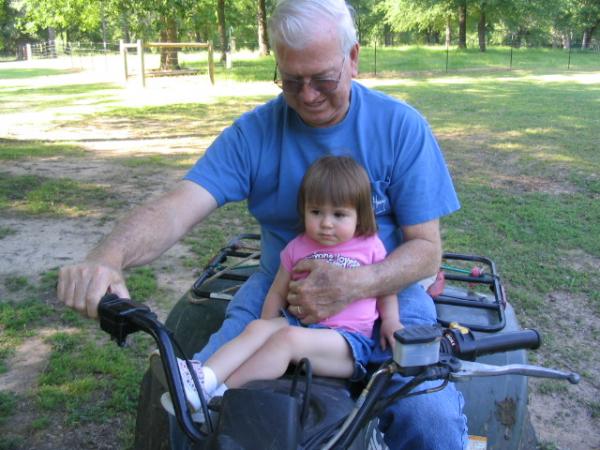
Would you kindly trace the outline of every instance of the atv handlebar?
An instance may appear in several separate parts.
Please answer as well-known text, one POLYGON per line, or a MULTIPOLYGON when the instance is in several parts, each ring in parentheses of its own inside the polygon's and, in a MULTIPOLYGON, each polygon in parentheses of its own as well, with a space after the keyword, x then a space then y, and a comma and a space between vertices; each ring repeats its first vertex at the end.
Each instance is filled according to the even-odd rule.
POLYGON ((196 443, 204 437, 198 430, 192 420, 191 413, 187 405, 183 383, 178 371, 178 366, 173 345, 174 340, 171 332, 158 320, 156 315, 145 305, 136 303, 129 299, 120 298, 114 294, 107 294, 100 301, 98 307, 98 313, 101 329, 106 332, 116 341, 119 346, 124 346, 128 335, 138 331, 142 331, 152 336, 158 346, 170 394, 172 399, 176 417, 184 432, 196 443))

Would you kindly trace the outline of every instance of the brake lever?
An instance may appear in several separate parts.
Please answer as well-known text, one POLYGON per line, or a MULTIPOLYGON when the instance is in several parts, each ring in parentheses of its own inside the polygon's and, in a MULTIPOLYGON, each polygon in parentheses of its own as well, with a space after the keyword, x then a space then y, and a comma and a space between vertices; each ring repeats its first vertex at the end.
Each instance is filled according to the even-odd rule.
POLYGON ((578 384, 580 380, 580 375, 574 372, 567 372, 538 366, 523 364, 511 364, 503 366, 498 366, 474 362, 460 360, 460 369, 450 372, 450 380, 455 381, 463 381, 475 376, 479 377, 490 376, 508 375, 511 374, 554 379, 567 380, 572 384, 578 384))

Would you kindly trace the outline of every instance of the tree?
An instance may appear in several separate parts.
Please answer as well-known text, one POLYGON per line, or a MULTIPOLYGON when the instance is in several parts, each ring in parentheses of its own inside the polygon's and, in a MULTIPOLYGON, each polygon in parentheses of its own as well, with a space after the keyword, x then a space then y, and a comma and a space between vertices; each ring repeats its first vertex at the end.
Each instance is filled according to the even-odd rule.
POLYGON ((10 0, 0 0, 0 52, 16 51, 17 42, 20 36, 20 34, 16 28, 15 24, 17 19, 18 11, 12 7, 10 0))
POLYGON ((459 27, 458 36, 458 47, 463 49, 467 47, 466 37, 467 21, 467 0, 458 0, 458 23, 459 27))
POLYGON ((600 28, 600 0, 576 0, 571 3, 571 7, 573 12, 573 21, 575 26, 582 31, 582 48, 590 48, 592 37, 600 28))
POLYGON ((222 51, 221 56, 221 62, 225 61, 227 51, 229 46, 225 18, 225 0, 217 0, 217 11, 218 25, 219 35, 221 46, 222 51))
POLYGON ((267 20, 265 0, 259 0, 257 3, 257 21, 258 35, 259 55, 264 56, 269 55, 270 51, 270 48, 267 30, 267 20))
POLYGON ((445 29, 446 39, 450 39, 450 27, 451 19, 456 16, 450 1, 436 2, 429 0, 421 0, 417 1, 407 0, 385 0, 382 6, 385 16, 385 21, 395 32, 402 32, 417 31, 425 36, 427 42, 431 42, 431 37, 445 29))

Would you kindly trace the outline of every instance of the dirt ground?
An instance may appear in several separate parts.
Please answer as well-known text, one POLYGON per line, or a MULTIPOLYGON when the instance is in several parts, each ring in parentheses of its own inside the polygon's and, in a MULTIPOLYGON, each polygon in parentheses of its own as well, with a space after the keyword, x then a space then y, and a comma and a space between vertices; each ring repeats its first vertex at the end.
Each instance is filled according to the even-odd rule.
MULTIPOLYGON (((2 161, 2 170, 14 174, 34 174, 57 178, 64 177, 108 186, 128 202, 115 216, 127 209, 171 187, 183 173, 183 169, 165 169, 152 173, 151 181, 131 168, 119 165, 116 156, 162 153, 172 150, 196 154, 208 144, 204 137, 191 135, 167 138, 143 138, 139 130, 118 128, 101 130, 70 124, 68 128, 61 126, 61 122, 99 109, 98 105, 83 102, 77 105, 42 111, 18 111, 3 115, 0 125, 0 138, 54 141, 72 141, 90 152, 89 156, 74 158, 52 158, 10 161, 2 161)), ((82 218, 30 218, 3 214, 0 218, 0 226, 18 231, 0 240, 0 277, 19 275, 35 278, 49 269, 81 260, 89 249, 111 229, 113 223, 100 213, 82 218)), ((544 448, 567 450, 600 449, 598 419, 593 419, 578 399, 587 398, 597 402, 598 387, 584 383, 570 390, 573 394, 553 393, 546 395, 535 395, 540 382, 531 382, 530 408, 532 421, 541 442, 547 443, 544 448)), ((202 101, 216 94, 239 95, 239 91, 223 82, 215 92, 205 80, 196 78, 151 79, 145 91, 132 84, 119 94, 121 103, 127 106, 202 101)), ((42 342, 43 334, 23 344, 11 362, 10 371, 0 376, 0 388, 21 392, 29 389, 44 366, 49 348, 42 342)), ((156 268, 171 267, 169 271, 158 271, 160 285, 176 293, 186 292, 194 276, 181 265, 181 257, 189 252, 185 244, 178 244, 153 264, 156 268)), ((28 79, 26 85, 51 86, 63 84, 115 81, 114 74, 107 80, 107 72, 86 72, 85 77, 80 73, 28 79)), ((77 439, 69 433, 62 435, 58 430, 43 448, 78 448, 77 439)), ((561 317, 567 308, 564 294, 558 293, 550 304, 549 313, 561 317)), ((269 83, 256 83, 253 95, 275 92, 269 83)), ((78 438, 85 441, 85 436, 101 436, 105 429, 91 430, 87 425, 78 438)), ((587 320, 585 306, 580 301, 578 319, 587 320)), ((23 80, 2 80, 3 86, 24 84, 23 80)), ((596 356, 590 372, 600 374, 600 364, 596 356)), ((16 422, 32 420, 25 411, 16 422)), ((0 282, 0 298, 4 295, 0 282)), ((596 324, 588 324, 597 332, 596 324)), ((569 318, 573 318, 571 305, 569 318)))

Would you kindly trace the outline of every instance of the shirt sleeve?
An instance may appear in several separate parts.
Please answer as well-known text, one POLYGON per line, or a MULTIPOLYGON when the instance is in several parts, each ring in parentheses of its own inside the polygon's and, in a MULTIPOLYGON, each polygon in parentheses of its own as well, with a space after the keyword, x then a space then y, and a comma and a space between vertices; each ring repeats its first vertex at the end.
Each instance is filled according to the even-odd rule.
POLYGON ((386 250, 383 243, 380 238, 375 234, 372 239, 373 239, 372 246, 373 252, 372 263, 380 262, 380 261, 384 260, 387 254, 386 250))
POLYGON ((294 250, 296 246, 297 239, 294 239, 287 244, 280 254, 281 265, 288 273, 292 272, 294 264, 294 250))
POLYGON ((220 206, 228 202, 239 201, 247 198, 251 189, 252 169, 251 152, 241 128, 235 123, 223 131, 211 145, 205 153, 188 172, 184 179, 195 182, 209 191, 220 206))
POLYGON ((400 125, 398 140, 400 147, 397 152, 397 158, 388 192, 392 208, 400 225, 412 225, 429 221, 456 211, 460 206, 450 175, 448 168, 439 145, 426 120, 413 107, 408 107, 405 116, 400 125))

